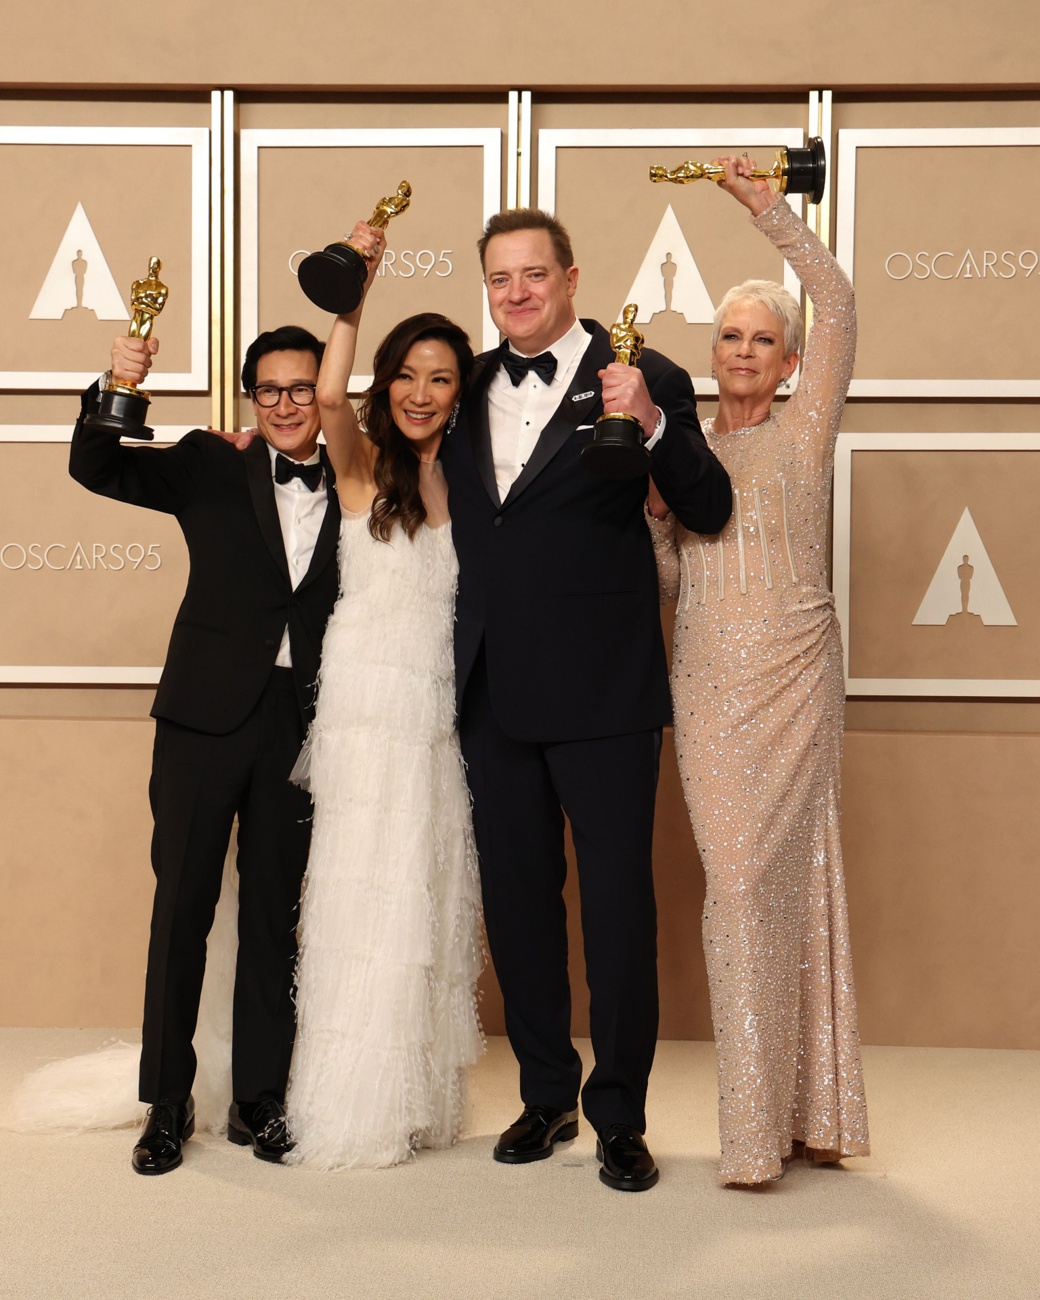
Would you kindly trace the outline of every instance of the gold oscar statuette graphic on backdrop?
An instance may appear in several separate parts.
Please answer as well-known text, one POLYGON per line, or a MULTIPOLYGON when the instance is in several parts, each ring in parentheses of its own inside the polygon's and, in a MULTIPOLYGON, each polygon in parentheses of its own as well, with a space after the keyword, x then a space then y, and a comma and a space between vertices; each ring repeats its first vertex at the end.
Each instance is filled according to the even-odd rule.
MULTIPOLYGON (((752 170, 751 177, 771 180, 780 193, 807 194, 811 203, 818 204, 822 199, 826 182, 826 155, 823 139, 813 136, 804 148, 780 148, 771 168, 752 170)), ((671 170, 661 166, 650 166, 649 179, 655 183, 669 182, 677 184, 687 184, 700 179, 721 180, 725 178, 725 168, 719 164, 688 161, 671 170)))
MULTIPOLYGON (((144 423, 150 401, 150 394, 131 383, 110 378, 100 396, 99 410, 84 417, 86 427, 107 429, 126 437, 148 440, 154 439, 154 431, 144 423)), ((147 277, 133 282, 130 295, 132 314, 128 337, 146 339, 150 337, 155 317, 161 313, 167 301, 169 290, 159 277, 162 266, 161 260, 154 256, 150 259, 147 277)))
MULTIPOLYGON (((582 450, 581 457, 584 466, 602 477, 615 480, 635 478, 648 473, 650 468, 650 456, 644 444, 644 430, 637 417, 624 413, 606 413, 597 418, 593 440, 582 450)), ((645 342, 643 334, 634 326, 639 306, 631 303, 624 307, 621 320, 610 328, 610 338, 616 361, 624 365, 635 366, 638 362, 645 342)))
MULTIPOLYGON (((346 314, 355 310, 362 299, 369 270, 367 254, 355 248, 345 237, 321 251, 309 254, 301 263, 298 270, 299 284, 308 298, 325 311, 337 314, 346 314)), ((409 182, 402 179, 395 194, 381 199, 368 223, 373 228, 384 229, 392 218, 399 215, 409 207, 412 191, 409 182)))

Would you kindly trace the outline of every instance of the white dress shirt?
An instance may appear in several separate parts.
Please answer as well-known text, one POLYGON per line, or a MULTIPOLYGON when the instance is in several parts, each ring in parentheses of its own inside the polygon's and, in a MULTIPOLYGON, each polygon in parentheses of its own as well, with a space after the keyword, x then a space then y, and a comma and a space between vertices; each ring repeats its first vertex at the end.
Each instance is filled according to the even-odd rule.
MULTIPOLYGON (((547 350, 557 358, 557 370, 552 380, 547 386, 533 370, 515 386, 504 368, 500 367, 492 379, 488 391, 488 412, 494 467, 500 501, 504 500, 511 486, 522 471, 544 428, 556 411, 591 340, 579 321, 575 320, 570 329, 547 350)), ((511 351, 521 354, 509 344, 511 351)))
MULTIPOLYGON (((324 473, 320 485, 312 492, 301 479, 295 477, 283 484, 274 481, 274 494, 291 582, 294 590, 308 571, 328 503, 324 473)), ((287 626, 283 633, 275 662, 278 667, 292 667, 288 630, 287 626)), ((272 478, 274 478, 277 449, 268 443, 272 478)), ((301 463, 311 465, 321 462, 316 450, 313 455, 301 463)))
MULTIPOLYGON (((488 386, 488 415, 495 475, 500 501, 504 500, 509 490, 524 468, 543 430, 557 410, 591 341, 591 337, 577 318, 568 331, 548 349, 557 359, 556 373, 548 385, 532 370, 515 387, 504 367, 500 367, 488 386)), ((659 409, 657 426, 652 437, 644 444, 650 449, 664 430, 664 415, 659 409)), ((523 355, 510 344, 510 351, 523 355)))

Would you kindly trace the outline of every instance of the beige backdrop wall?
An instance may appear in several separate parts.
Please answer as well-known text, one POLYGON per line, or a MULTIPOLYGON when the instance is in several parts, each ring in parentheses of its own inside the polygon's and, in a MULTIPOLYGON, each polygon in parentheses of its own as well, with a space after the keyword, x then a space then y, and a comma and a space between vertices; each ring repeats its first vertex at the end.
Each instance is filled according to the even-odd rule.
MULTIPOLYGON (((506 29, 509 12, 459 0, 437 8, 419 33, 413 8, 389 2, 363 48, 338 38, 349 22, 341 6, 313 3, 304 18, 280 5, 166 6, 149 41, 110 25, 99 4, 81 5, 73 33, 64 7, 44 2, 13 15, 7 36, 22 53, 0 86, 0 123, 207 124, 211 89, 236 88, 240 125, 375 125, 411 120, 468 126, 504 125, 506 89, 534 88, 534 127, 805 125, 808 90, 834 89, 834 128, 1040 125, 1040 89, 1031 52, 1040 23, 1033 5, 943 6, 792 4, 756 15, 755 30, 735 40, 727 15, 661 2, 640 11, 638 39, 626 38, 622 63, 601 5, 578 0, 564 10, 537 0, 525 10, 538 41, 521 60, 506 29)), ((1040 780, 1040 704, 1035 701, 865 698, 849 701, 846 749, 844 838, 864 1040, 874 1043, 1040 1047, 1040 988, 1034 951, 1040 901, 1035 791, 1040 780)), ((0 687, 0 1024, 133 1025, 139 1020, 150 889, 146 788, 151 748, 150 687, 12 684, 0 687)), ((699 929, 703 885, 669 744, 665 744, 655 855, 661 918, 662 1034, 669 1037, 710 1037, 699 929)), ((1039 432, 1036 399, 948 400, 851 400, 843 428, 853 432, 1039 432)), ((21 484, 27 462, 44 469, 41 485, 20 491, 19 529, 44 531, 71 517, 80 531, 131 527, 118 509, 74 493, 63 477, 64 446, 0 445, 0 470, 21 484)), ((163 551, 162 581, 132 590, 141 623, 126 634, 141 658, 163 634, 185 560, 167 520, 147 521, 163 551)), ((76 405, 68 393, 0 392, 0 424, 68 424, 76 405)), ((164 396, 163 419, 176 424, 206 423, 221 392, 164 396)), ((17 620, 53 620, 62 589, 53 584, 18 609, 17 620)), ((900 205, 952 203, 973 178, 951 177, 947 192, 892 196, 900 205)), ((484 1016, 489 1032, 502 1030, 499 997, 490 973, 485 977, 484 1016)), ((584 1033, 588 1012, 575 934, 575 1030, 584 1033)), ((24 636, 8 608, 7 640, 24 636)), ((92 610, 74 608, 86 626, 92 610)))

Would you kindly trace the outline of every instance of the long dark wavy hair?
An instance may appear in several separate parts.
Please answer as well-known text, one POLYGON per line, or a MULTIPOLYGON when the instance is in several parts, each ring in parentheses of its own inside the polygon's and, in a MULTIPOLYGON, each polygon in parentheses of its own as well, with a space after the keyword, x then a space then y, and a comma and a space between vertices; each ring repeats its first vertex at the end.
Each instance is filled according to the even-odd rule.
POLYGON ((358 419, 377 449, 374 473, 377 488, 369 522, 370 533, 378 540, 389 541, 394 523, 399 522, 409 538, 413 538, 427 514, 419 489, 419 458, 414 446, 395 424, 390 411, 389 386, 399 375, 409 352, 416 343, 432 339, 445 342, 455 354, 459 373, 461 398, 472 369, 473 353, 468 336, 457 324, 437 313, 426 312, 412 316, 399 323, 380 343, 375 354, 373 382, 359 404, 358 419))

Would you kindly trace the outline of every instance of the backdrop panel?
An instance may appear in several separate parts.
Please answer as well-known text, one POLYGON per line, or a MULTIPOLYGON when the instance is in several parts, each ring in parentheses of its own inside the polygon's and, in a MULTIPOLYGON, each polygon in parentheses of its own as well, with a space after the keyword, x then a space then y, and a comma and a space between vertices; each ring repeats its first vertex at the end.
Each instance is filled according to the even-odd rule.
POLYGON ((1040 244, 1035 217, 1040 196, 1040 128, 980 128, 840 130, 837 199, 837 256, 856 285, 861 339, 850 393, 855 396, 968 397, 1040 396, 1040 366, 1032 330, 1022 326, 1040 319, 1040 244))
MULTIPOLYGON (((704 162, 722 153, 749 150, 762 165, 771 165, 776 148, 804 143, 802 130, 746 127, 735 130, 640 128, 617 130, 586 128, 539 131, 537 205, 557 213, 571 234, 576 262, 581 272, 577 302, 579 314, 608 323, 619 319, 625 303, 638 304, 637 322, 648 344, 690 369, 697 391, 709 395, 718 391, 710 376, 710 336, 715 307, 730 286, 750 277, 781 280, 797 295, 799 284, 780 256, 745 220, 745 214, 729 196, 719 195, 709 180, 686 186, 650 183, 648 175, 651 164, 673 167, 687 159, 704 162)), ((805 211, 800 199, 792 198, 796 212, 805 211)))
POLYGON ((901 435, 841 435, 835 473, 835 593, 846 640, 846 665, 849 694, 989 696, 1040 696, 1037 664, 1040 651, 1040 592, 1034 579, 1040 560, 1040 538, 1032 524, 1040 485, 1040 435, 901 435))
POLYGON ((473 248, 484 222, 501 204, 501 131, 497 128, 286 129, 242 130, 241 135, 241 342, 246 346, 259 331, 290 322, 303 325, 324 339, 333 318, 309 302, 299 288, 295 272, 304 255, 346 236, 357 219, 368 219, 380 197, 394 193, 400 180, 408 179, 413 191, 410 208, 391 222, 387 232, 388 253, 368 304, 352 390, 360 391, 370 383, 373 347, 394 324, 415 312, 434 310, 454 318, 469 332, 476 351, 493 345, 499 340, 485 305, 479 264, 473 248))
POLYGON ((161 321, 162 349, 149 380, 150 391, 203 391, 208 387, 210 132, 203 128, 0 126, 0 171, 6 198, 5 219, 0 230, 0 296, 6 305, 0 319, 0 387, 80 390, 95 378, 113 336, 129 327, 131 282, 147 275, 150 256, 159 256, 170 293, 161 321))
POLYGON ((68 476, 68 447, 59 443, 5 443, 0 448, 0 599, 6 614, 0 626, 0 682, 157 683, 173 620, 187 577, 187 554, 179 528, 171 516, 136 508, 91 494, 68 476))

